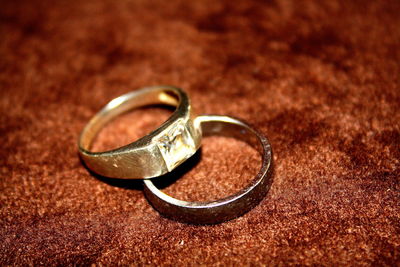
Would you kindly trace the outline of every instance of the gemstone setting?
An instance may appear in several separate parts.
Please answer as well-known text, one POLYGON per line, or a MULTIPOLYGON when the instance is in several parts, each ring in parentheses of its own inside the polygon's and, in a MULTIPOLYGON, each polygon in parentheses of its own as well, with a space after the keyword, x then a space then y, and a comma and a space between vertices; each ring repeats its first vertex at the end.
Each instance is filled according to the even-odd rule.
POLYGON ((193 155, 196 151, 196 147, 193 139, 188 129, 184 125, 179 123, 173 127, 169 130, 158 140, 157 145, 163 157, 167 167, 168 171, 172 171, 176 167, 193 155))

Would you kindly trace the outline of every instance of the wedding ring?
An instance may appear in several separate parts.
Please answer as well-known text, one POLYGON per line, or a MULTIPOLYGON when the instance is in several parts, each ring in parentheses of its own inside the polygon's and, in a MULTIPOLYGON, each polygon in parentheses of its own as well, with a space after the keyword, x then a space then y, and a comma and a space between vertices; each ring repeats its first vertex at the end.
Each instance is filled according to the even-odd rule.
POLYGON ((147 198, 154 208, 166 217, 187 223, 200 224, 211 224, 218 223, 232 219, 241 215, 248 211, 258 204, 263 198, 269 189, 271 181, 272 163, 272 152, 270 144, 266 137, 261 134, 242 121, 226 116, 208 115, 196 117, 195 122, 201 126, 203 136, 218 135, 237 138, 246 142, 257 150, 261 155, 261 167, 258 173, 252 182, 245 188, 233 195, 219 200, 208 202, 189 202, 176 199, 164 193, 155 186, 152 180, 144 180, 144 191, 147 198))
POLYGON ((80 136, 78 144, 79 148, 79 154, 89 169, 103 176, 118 178, 149 178, 159 176, 171 171, 195 153, 199 147, 201 142, 201 131, 200 127, 195 125, 191 111, 191 107, 189 99, 185 92, 181 89, 169 86, 154 86, 131 92, 114 99, 110 102, 94 116, 83 130, 80 136), (176 109, 168 120, 157 129, 147 135, 128 145, 112 150, 101 152, 91 152, 90 150, 93 140, 101 129, 110 121, 117 116, 134 108, 155 104, 163 104, 176 106, 176 109))

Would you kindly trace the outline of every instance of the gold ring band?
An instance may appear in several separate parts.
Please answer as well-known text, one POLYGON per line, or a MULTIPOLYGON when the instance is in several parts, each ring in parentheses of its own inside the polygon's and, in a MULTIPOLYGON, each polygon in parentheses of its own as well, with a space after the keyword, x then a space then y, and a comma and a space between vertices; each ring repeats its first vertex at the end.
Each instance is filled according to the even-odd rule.
POLYGON ((201 131, 200 127, 195 125, 191 111, 190 101, 186 93, 181 89, 170 86, 154 86, 131 92, 121 96, 111 101, 93 117, 83 130, 78 141, 79 153, 86 165, 93 171, 104 176, 118 178, 132 178, 139 179, 156 177, 171 171, 195 153, 199 147, 201 142, 201 131), (155 104, 165 104, 177 107, 176 109, 168 120, 157 129, 147 135, 128 145, 112 150, 101 152, 91 152, 90 148, 94 139, 100 130, 110 121, 117 116, 134 108, 155 104))

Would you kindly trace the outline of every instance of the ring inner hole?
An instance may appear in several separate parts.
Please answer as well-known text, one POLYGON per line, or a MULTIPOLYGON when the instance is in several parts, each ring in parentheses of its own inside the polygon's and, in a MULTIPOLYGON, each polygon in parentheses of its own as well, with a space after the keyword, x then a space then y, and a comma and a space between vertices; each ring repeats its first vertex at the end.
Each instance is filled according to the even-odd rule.
POLYGON ((121 147, 131 143, 148 134, 162 125, 171 115, 175 111, 176 107, 160 104, 152 105, 136 108, 120 115, 113 119, 102 128, 94 140, 91 147, 91 151, 96 152, 107 151, 121 147))
POLYGON ((183 164, 176 170, 171 173, 166 177, 169 181, 163 179, 153 179, 154 184, 165 193, 176 199, 187 201, 199 201, 203 202, 214 201, 237 193, 248 186, 257 174, 261 166, 261 156, 258 151, 245 142, 231 137, 217 136, 208 136, 203 138, 201 151, 197 153, 194 157, 183 164))

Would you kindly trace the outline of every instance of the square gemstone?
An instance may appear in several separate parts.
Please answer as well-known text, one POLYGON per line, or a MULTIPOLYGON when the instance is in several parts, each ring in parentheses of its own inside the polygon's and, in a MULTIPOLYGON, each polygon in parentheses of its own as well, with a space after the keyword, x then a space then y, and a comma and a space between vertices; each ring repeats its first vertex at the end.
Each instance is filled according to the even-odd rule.
POLYGON ((196 148, 193 140, 190 133, 184 125, 179 125, 174 127, 166 134, 161 137, 158 142, 158 147, 164 159, 166 164, 169 171, 171 171, 180 164, 196 152, 196 148))

